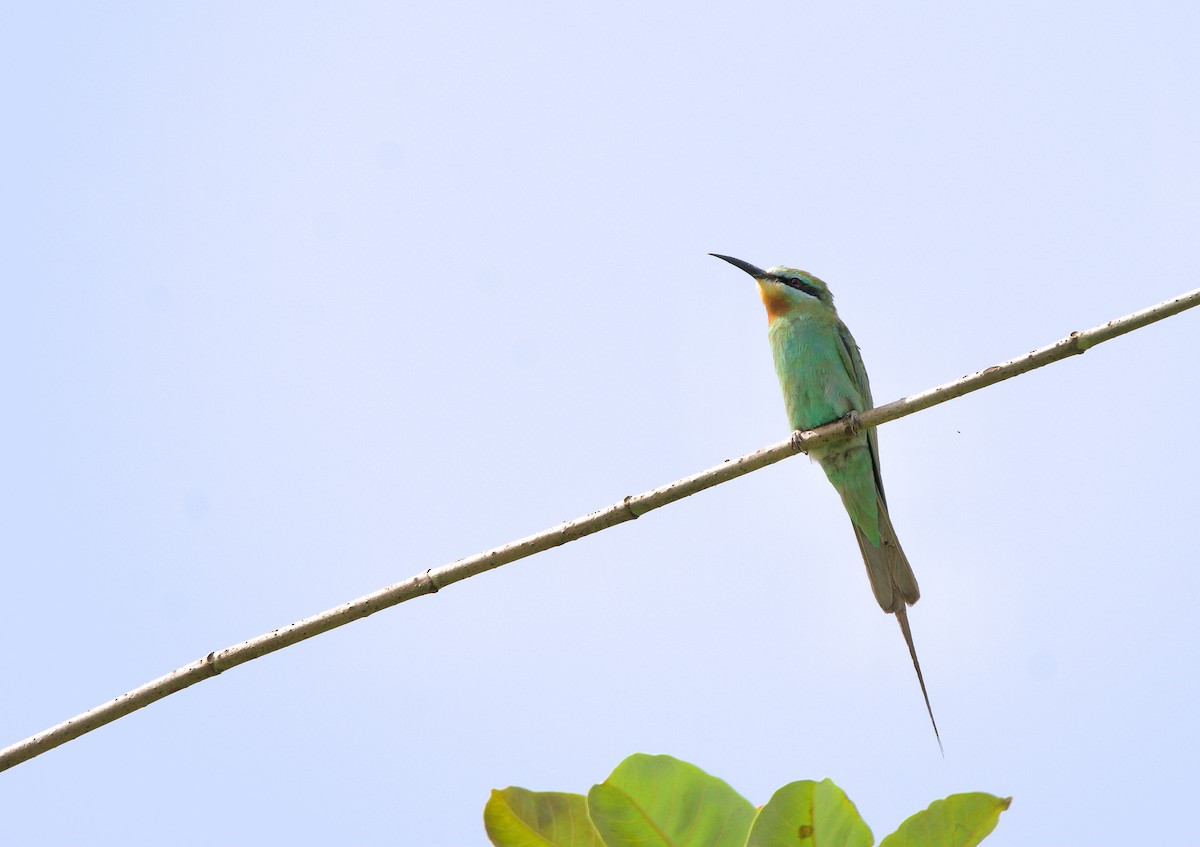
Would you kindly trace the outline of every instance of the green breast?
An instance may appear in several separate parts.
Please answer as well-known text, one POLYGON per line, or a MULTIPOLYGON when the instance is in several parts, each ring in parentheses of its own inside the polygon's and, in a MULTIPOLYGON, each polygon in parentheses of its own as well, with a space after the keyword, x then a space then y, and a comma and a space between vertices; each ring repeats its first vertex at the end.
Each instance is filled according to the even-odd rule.
POLYGON ((862 410, 866 406, 852 376, 847 372, 839 347, 840 343, 835 326, 826 321, 805 316, 776 318, 770 325, 769 338, 790 424, 793 429, 809 429, 842 417, 854 409, 862 410))

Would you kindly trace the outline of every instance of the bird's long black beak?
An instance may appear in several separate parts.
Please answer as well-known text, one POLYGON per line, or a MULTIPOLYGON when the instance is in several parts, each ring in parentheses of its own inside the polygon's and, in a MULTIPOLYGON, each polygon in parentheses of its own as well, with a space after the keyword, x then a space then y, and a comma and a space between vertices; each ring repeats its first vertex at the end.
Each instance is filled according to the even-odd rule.
POLYGON ((710 253, 710 255, 723 260, 731 264, 747 273, 756 279, 764 279, 769 276, 765 271, 747 262, 732 257, 714 253, 710 253))

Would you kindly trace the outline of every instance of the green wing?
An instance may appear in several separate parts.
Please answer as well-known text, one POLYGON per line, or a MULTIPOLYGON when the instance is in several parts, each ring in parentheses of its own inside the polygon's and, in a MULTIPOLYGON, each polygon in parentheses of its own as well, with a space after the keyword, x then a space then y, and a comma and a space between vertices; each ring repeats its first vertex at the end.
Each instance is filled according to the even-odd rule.
MULTIPOLYGON (((873 408, 873 400, 865 367, 858 347, 850 331, 842 321, 838 320, 837 331, 840 344, 838 348, 842 363, 863 401, 864 407, 855 411, 863 412, 873 408)), ((873 474, 880 497, 886 508, 886 498, 882 481, 875 429, 872 427, 865 430, 872 461, 873 474)))

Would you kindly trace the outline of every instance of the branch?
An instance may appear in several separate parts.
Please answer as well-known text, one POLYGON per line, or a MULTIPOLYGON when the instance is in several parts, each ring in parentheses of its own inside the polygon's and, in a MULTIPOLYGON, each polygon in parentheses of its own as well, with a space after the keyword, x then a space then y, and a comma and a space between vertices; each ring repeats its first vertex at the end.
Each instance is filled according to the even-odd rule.
MULTIPOLYGON (((564 522, 544 531, 425 572, 350 602, 209 655, 0 751, 0 770, 5 770, 181 690, 237 666, 390 607, 498 567, 620 524, 703 490, 747 474, 818 445, 847 436, 855 422, 845 418, 808 431, 797 431, 785 440, 672 483, 635 495, 578 519, 564 522)), ((1200 288, 1183 295, 1083 332, 1074 332, 1058 342, 927 391, 860 413, 858 426, 875 427, 1085 351, 1098 344, 1200 304, 1200 288)))

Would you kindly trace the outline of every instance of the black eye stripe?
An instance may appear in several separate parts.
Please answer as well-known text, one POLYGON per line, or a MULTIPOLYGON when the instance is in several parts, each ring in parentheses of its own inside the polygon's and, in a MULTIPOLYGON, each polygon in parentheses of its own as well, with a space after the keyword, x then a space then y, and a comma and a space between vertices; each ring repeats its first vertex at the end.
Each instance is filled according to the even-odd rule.
POLYGON ((785 277, 776 277, 777 280, 788 286, 803 292, 817 299, 821 299, 821 293, 816 287, 800 279, 785 277))

